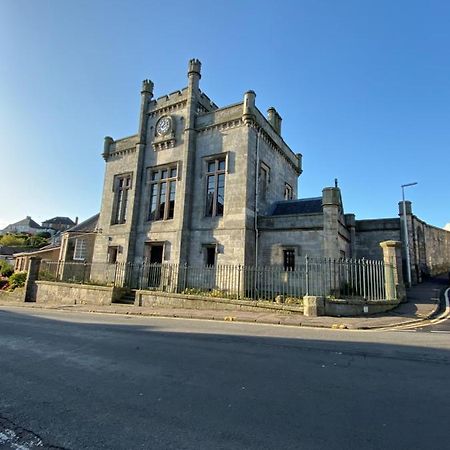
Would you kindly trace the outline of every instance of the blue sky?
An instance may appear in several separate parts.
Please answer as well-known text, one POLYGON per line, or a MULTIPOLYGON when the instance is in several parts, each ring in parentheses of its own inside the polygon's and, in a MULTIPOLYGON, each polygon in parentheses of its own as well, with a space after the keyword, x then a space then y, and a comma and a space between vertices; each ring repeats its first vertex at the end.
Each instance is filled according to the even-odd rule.
POLYGON ((323 187, 332 185, 338 177, 346 212, 354 212, 358 218, 396 217, 401 184, 416 181, 420 184, 407 190, 416 214, 431 224, 443 226, 450 221, 450 1, 379 0, 213 1, 115 1, 0 0, 0 174, 3 194, 0 212, 0 227, 29 215, 39 222, 57 215, 86 218, 100 210, 104 163, 101 155, 104 135, 120 138, 137 132, 141 81, 148 77, 154 81, 156 97, 186 86, 187 61, 194 56, 203 62, 201 88, 221 107, 241 100, 244 92, 252 88, 257 94, 257 105, 263 113, 274 105, 283 117, 283 137, 294 151, 303 153, 304 171, 299 181, 300 197, 319 196, 323 187))

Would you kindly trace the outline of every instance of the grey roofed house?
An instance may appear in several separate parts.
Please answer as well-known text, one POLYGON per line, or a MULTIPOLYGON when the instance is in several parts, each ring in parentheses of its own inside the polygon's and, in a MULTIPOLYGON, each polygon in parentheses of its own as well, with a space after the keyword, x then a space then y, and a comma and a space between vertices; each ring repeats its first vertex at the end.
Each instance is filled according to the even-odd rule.
POLYGON ((97 229, 98 220, 99 216, 99 212, 93 216, 78 224, 76 224, 67 230, 67 232, 95 232, 97 229))
POLYGON ((93 216, 65 231, 61 235, 61 249, 59 257, 59 260, 68 262, 73 261, 77 261, 92 262, 92 255, 97 234, 98 234, 98 225, 99 213, 93 216))
POLYGON ((77 218, 74 223, 74 221, 68 217, 66 217, 56 216, 56 217, 46 220, 42 222, 42 227, 48 229, 52 229, 56 231, 64 231, 77 224, 77 218))
POLYGON ((10 224, 0 232, 4 234, 9 233, 25 233, 34 234, 44 229, 29 216, 26 216, 26 218, 12 224, 10 224))
POLYGON ((52 243, 37 249, 23 249, 14 253, 14 271, 25 271, 28 269, 28 265, 30 257, 37 257, 43 260, 48 261, 58 261, 60 250, 60 243, 52 243))

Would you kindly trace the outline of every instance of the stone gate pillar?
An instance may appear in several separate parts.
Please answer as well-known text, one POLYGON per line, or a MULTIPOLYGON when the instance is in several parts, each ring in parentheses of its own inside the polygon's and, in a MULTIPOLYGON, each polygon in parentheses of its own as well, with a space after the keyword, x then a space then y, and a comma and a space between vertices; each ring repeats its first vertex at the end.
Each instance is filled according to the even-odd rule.
POLYGON ((401 302, 406 302, 406 292, 403 278, 402 263, 402 244, 398 241, 389 240, 391 241, 387 241, 381 242, 380 245, 383 251, 383 257, 385 268, 385 282, 386 300, 393 300, 397 299, 401 302))
POLYGON ((27 278, 25 284, 25 302, 35 302, 36 300, 35 281, 37 280, 39 272, 41 262, 41 258, 33 256, 29 258, 29 262, 27 274, 27 278))

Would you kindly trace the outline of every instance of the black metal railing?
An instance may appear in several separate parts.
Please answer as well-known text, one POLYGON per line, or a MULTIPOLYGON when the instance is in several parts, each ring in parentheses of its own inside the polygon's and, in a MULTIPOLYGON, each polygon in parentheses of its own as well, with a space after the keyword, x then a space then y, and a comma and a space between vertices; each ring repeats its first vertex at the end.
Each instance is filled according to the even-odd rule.
POLYGON ((98 263, 58 262, 42 261, 39 276, 40 280, 95 284, 176 293, 180 293, 240 299, 275 300, 282 296, 282 301, 300 302, 305 295, 313 295, 340 298, 358 298, 368 300, 381 300, 386 298, 386 282, 394 284, 393 266, 378 260, 352 259, 318 259, 306 257, 292 271, 276 266, 259 267, 236 265, 222 265, 198 267, 183 264, 167 263, 157 264, 145 262, 141 263, 98 263))

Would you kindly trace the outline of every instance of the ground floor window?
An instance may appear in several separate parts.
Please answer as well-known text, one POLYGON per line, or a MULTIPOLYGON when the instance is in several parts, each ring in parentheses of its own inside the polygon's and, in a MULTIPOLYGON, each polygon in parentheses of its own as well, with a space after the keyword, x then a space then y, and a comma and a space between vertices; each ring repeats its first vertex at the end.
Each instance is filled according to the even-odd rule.
POLYGON ((292 249, 285 249, 287 250, 283 250, 283 266, 285 271, 291 271, 295 270, 295 251, 292 249))
POLYGON ((117 262, 118 252, 119 254, 118 247, 116 246, 109 246, 108 249, 107 259, 108 263, 112 263, 113 264, 117 262))
POLYGON ((216 262, 216 246, 214 245, 207 245, 209 246, 205 246, 204 252, 205 262, 205 266, 209 267, 214 266, 215 266, 216 262))
POLYGON ((85 239, 77 238, 75 241, 75 246, 73 259, 76 260, 85 260, 87 256, 87 244, 85 239))

